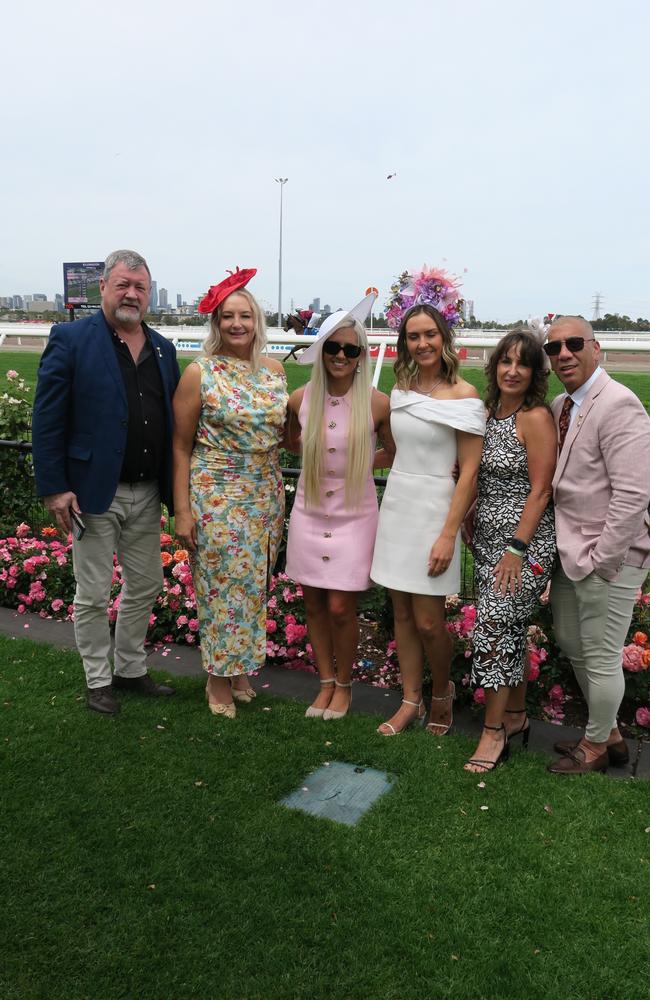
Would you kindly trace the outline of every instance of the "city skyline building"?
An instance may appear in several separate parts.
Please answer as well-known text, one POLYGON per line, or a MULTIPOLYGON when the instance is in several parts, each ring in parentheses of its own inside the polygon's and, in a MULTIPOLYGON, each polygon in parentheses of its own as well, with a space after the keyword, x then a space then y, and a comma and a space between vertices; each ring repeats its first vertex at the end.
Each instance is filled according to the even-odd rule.
POLYGON ((157 283, 154 279, 151 282, 151 288, 149 306, 149 311, 155 311, 158 306, 158 296, 157 283))
POLYGON ((167 289, 163 287, 159 290, 158 297, 158 304, 159 308, 164 309, 168 308, 168 293, 167 289))

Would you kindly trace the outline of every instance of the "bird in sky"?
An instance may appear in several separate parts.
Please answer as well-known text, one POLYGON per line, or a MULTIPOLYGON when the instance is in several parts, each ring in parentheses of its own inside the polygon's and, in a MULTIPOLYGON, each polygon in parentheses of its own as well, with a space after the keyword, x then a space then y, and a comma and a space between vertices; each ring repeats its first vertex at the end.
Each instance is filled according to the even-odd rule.
POLYGON ((389 174, 386 179, 391 179, 397 175, 395 171, 394 173, 389 174))

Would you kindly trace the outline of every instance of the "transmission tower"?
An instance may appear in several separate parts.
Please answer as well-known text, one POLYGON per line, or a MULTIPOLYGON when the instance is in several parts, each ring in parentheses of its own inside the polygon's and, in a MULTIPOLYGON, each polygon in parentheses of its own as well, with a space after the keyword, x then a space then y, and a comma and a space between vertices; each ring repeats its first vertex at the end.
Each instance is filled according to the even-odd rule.
POLYGON ((603 295, 600 293, 595 293, 592 298, 592 303, 593 309, 592 320, 599 320, 601 317, 601 308, 603 300, 603 295))

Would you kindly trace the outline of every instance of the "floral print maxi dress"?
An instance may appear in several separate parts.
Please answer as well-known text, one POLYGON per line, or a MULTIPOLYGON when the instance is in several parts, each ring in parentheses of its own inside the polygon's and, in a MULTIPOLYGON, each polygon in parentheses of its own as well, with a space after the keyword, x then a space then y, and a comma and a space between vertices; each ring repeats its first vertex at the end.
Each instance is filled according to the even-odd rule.
POLYGON ((190 496, 192 513, 197 525, 197 552, 192 566, 200 630, 202 662, 206 672, 222 676, 235 676, 257 670, 264 664, 266 645, 266 604, 268 576, 274 564, 282 535, 284 511, 284 493, 277 449, 283 432, 287 398, 285 377, 264 367, 253 373, 248 363, 234 358, 217 356, 198 360, 201 371, 201 409, 190 468, 190 496))

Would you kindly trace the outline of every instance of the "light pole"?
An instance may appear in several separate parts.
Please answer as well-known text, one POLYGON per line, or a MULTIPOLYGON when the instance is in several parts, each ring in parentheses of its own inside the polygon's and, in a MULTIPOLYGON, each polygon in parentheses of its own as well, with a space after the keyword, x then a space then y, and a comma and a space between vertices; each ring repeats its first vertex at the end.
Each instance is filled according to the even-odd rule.
POLYGON ((282 241, 283 219, 283 188, 289 179, 285 177, 276 177, 275 181, 280 184, 280 203, 279 248, 279 272, 278 303, 278 329, 282 329, 282 241))

